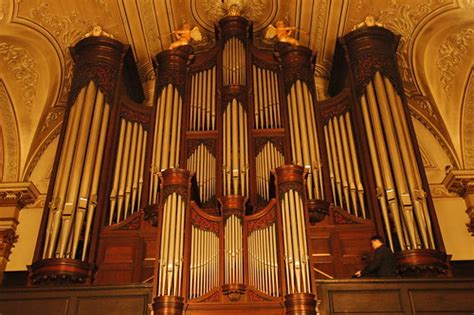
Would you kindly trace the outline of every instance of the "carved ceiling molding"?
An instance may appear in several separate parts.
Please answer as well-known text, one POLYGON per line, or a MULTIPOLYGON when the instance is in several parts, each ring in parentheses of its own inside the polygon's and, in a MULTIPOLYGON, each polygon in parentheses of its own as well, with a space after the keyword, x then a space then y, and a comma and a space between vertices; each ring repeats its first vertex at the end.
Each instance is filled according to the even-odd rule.
POLYGON ((450 141, 446 139, 451 139, 442 133, 440 131, 437 127, 433 125, 433 121, 425 116, 424 114, 420 112, 418 108, 412 105, 409 99, 409 107, 411 116, 420 122, 434 137, 438 142, 447 155, 453 167, 458 168, 460 165, 459 161, 450 141))
POLYGON ((46 150, 53 141, 59 136, 61 132, 62 122, 62 115, 54 123, 48 133, 43 134, 42 136, 37 138, 40 141, 35 141, 30 152, 30 156, 27 162, 24 174, 22 179, 26 181, 29 180, 37 164, 46 150))
POLYGON ((18 128, 15 115, 13 108, 13 104, 6 87, 3 81, 0 78, 0 122, 2 125, 2 131, 4 135, 4 145, 6 148, 6 153, 4 163, 3 181, 17 181, 19 173, 20 145, 18 128))
POLYGON ((461 131, 462 141, 462 148, 464 163, 464 167, 470 169, 474 169, 474 69, 472 69, 467 83, 465 89, 463 104, 462 121, 461 131))
POLYGON ((230 15, 240 15, 254 22, 254 29, 258 31, 262 29, 272 22, 276 13, 278 5, 277 1, 273 0, 203 0, 205 1, 192 0, 190 3, 190 7, 193 17, 200 25, 200 26, 208 31, 213 31, 213 24, 225 16, 230 15))
POLYGON ((6 42, 0 42, 0 55, 2 57, 8 68, 12 73, 17 82, 19 87, 22 91, 22 98, 25 105, 26 111, 30 113, 32 111, 36 95, 36 90, 39 77, 39 72, 36 64, 28 50, 6 42))
POLYGON ((429 185, 432 198, 459 198, 459 195, 456 193, 448 190, 448 189, 445 185, 441 184, 433 184, 429 185))
POLYGON ((33 183, 29 182, 19 182, 13 183, 7 182, 9 183, 0 183, 0 207, 15 206, 20 209, 24 208, 26 205, 34 203, 37 198, 40 194, 36 187, 33 183))
POLYGON ((459 69, 459 65, 465 57, 472 58, 472 55, 466 54, 470 47, 474 42, 474 28, 467 28, 446 38, 440 46, 437 59, 436 60, 436 64, 440 73, 440 82, 445 92, 449 94, 449 92, 453 84, 453 81, 459 69))
POLYGON ((459 170, 461 169, 453 169, 449 171, 446 177, 443 181, 443 185, 451 192, 455 193, 461 197, 465 197, 469 194, 474 194, 474 169, 459 170))
POLYGON ((84 34, 92 28, 92 22, 82 19, 77 11, 73 11, 70 16, 59 16, 52 13, 47 2, 41 1, 31 11, 31 16, 35 22, 52 33, 62 50, 64 59, 64 71, 63 86, 60 98, 60 101, 66 102, 71 88, 73 73, 73 63, 71 55, 69 52, 69 47, 73 46, 77 41, 81 39, 84 34))

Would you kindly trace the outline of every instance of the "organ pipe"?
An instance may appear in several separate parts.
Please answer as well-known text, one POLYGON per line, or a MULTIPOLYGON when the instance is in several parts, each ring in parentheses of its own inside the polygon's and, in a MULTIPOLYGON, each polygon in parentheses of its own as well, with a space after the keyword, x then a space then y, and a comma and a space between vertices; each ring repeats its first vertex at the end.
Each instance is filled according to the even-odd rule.
POLYGON ((66 129, 65 138, 58 168, 57 179, 53 190, 52 203, 53 207, 48 220, 43 258, 71 258, 80 257, 85 258, 87 254, 87 245, 89 241, 98 185, 99 175, 105 142, 105 133, 108 122, 110 109, 104 100, 104 95, 91 80, 86 86, 82 88, 73 104, 66 129), (78 253, 78 244, 85 224, 85 245, 78 253))
POLYGON ((224 113, 224 155, 224 162, 223 166, 224 174, 224 190, 225 194, 247 195, 249 186, 248 181, 248 141, 246 128, 247 114, 240 103, 234 98, 228 105, 224 113))
POLYGON ((305 201, 303 177, 303 167, 292 165, 284 165, 275 170, 279 200, 279 204, 282 215, 282 229, 284 249, 284 259, 286 279, 286 289, 288 294, 299 293, 311 293, 311 280, 305 222, 305 201))
POLYGON ((108 223, 109 225, 118 223, 124 220, 140 208, 140 201, 143 183, 143 174, 147 132, 140 123, 129 121, 121 117, 120 126, 119 143, 115 162, 113 183, 110 195, 109 218, 108 223))

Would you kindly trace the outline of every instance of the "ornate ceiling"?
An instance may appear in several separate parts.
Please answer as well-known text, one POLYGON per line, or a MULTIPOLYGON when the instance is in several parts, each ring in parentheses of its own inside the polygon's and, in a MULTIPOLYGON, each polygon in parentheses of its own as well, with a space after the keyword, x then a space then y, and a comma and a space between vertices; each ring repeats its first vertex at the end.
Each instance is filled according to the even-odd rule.
POLYGON ((152 93, 154 76, 151 60, 156 53, 167 48, 172 39, 170 33, 181 26, 184 21, 200 27, 205 39, 196 45, 195 49, 204 50, 213 45, 213 22, 223 15, 227 6, 233 3, 242 5, 244 14, 254 21, 256 45, 269 45, 262 40, 262 35, 269 24, 279 19, 285 19, 303 31, 299 33, 300 42, 317 52, 317 65, 315 73, 318 88, 323 98, 336 38, 347 33, 368 15, 373 15, 388 28, 402 36, 398 54, 402 74, 429 177, 431 182, 441 182, 446 164, 459 168, 474 168, 474 33, 474 0, 362 0, 340 1, 328 0, 301 0, 289 1, 267 0, 67 0, 0 0, 0 133, 4 138, 0 143, 0 167, 3 163, 0 181, 21 181, 32 180, 38 183, 40 190, 45 191, 71 80, 72 61, 68 49, 97 24, 117 39, 131 45, 138 65, 142 81, 148 96, 152 93))

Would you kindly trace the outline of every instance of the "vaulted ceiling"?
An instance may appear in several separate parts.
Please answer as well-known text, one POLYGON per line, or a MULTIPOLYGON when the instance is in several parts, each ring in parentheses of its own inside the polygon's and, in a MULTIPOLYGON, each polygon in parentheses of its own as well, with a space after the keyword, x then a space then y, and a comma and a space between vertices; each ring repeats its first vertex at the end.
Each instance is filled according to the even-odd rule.
POLYGON ((214 45, 213 23, 223 15, 223 7, 235 2, 242 4, 244 14, 254 21, 255 45, 269 45, 261 39, 266 27, 280 18, 302 30, 298 35, 302 44, 310 47, 317 53, 316 82, 321 97, 325 97, 324 91, 329 74, 336 38, 345 34, 368 15, 373 15, 388 28, 402 36, 398 54, 399 63, 427 171, 431 182, 441 182, 446 164, 459 168, 474 168, 474 0, 301 0, 289 1, 267 0, 60 0, 0 0, 0 135, 4 137, 0 142, 0 181, 34 181, 44 193, 46 188, 71 80, 72 61, 68 49, 95 25, 99 25, 108 33, 132 47, 149 103, 155 78, 152 66, 152 57, 169 45, 172 39, 170 33, 181 26, 184 21, 200 27, 205 39, 195 45, 195 50, 204 50, 214 45))

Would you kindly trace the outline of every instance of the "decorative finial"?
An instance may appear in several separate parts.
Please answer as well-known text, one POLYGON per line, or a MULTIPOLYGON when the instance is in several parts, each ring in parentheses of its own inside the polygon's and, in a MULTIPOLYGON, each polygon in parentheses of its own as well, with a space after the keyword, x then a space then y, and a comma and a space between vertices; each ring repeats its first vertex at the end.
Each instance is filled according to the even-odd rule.
POLYGON ((101 26, 97 25, 93 27, 92 30, 84 35, 83 38, 91 37, 106 36, 104 37, 114 38, 114 36, 102 30, 101 26))
POLYGON ((383 27, 385 26, 381 23, 376 21, 375 17, 371 15, 368 15, 363 22, 360 23, 355 25, 353 28, 353 30, 365 27, 375 27, 375 26, 379 27, 383 27))

